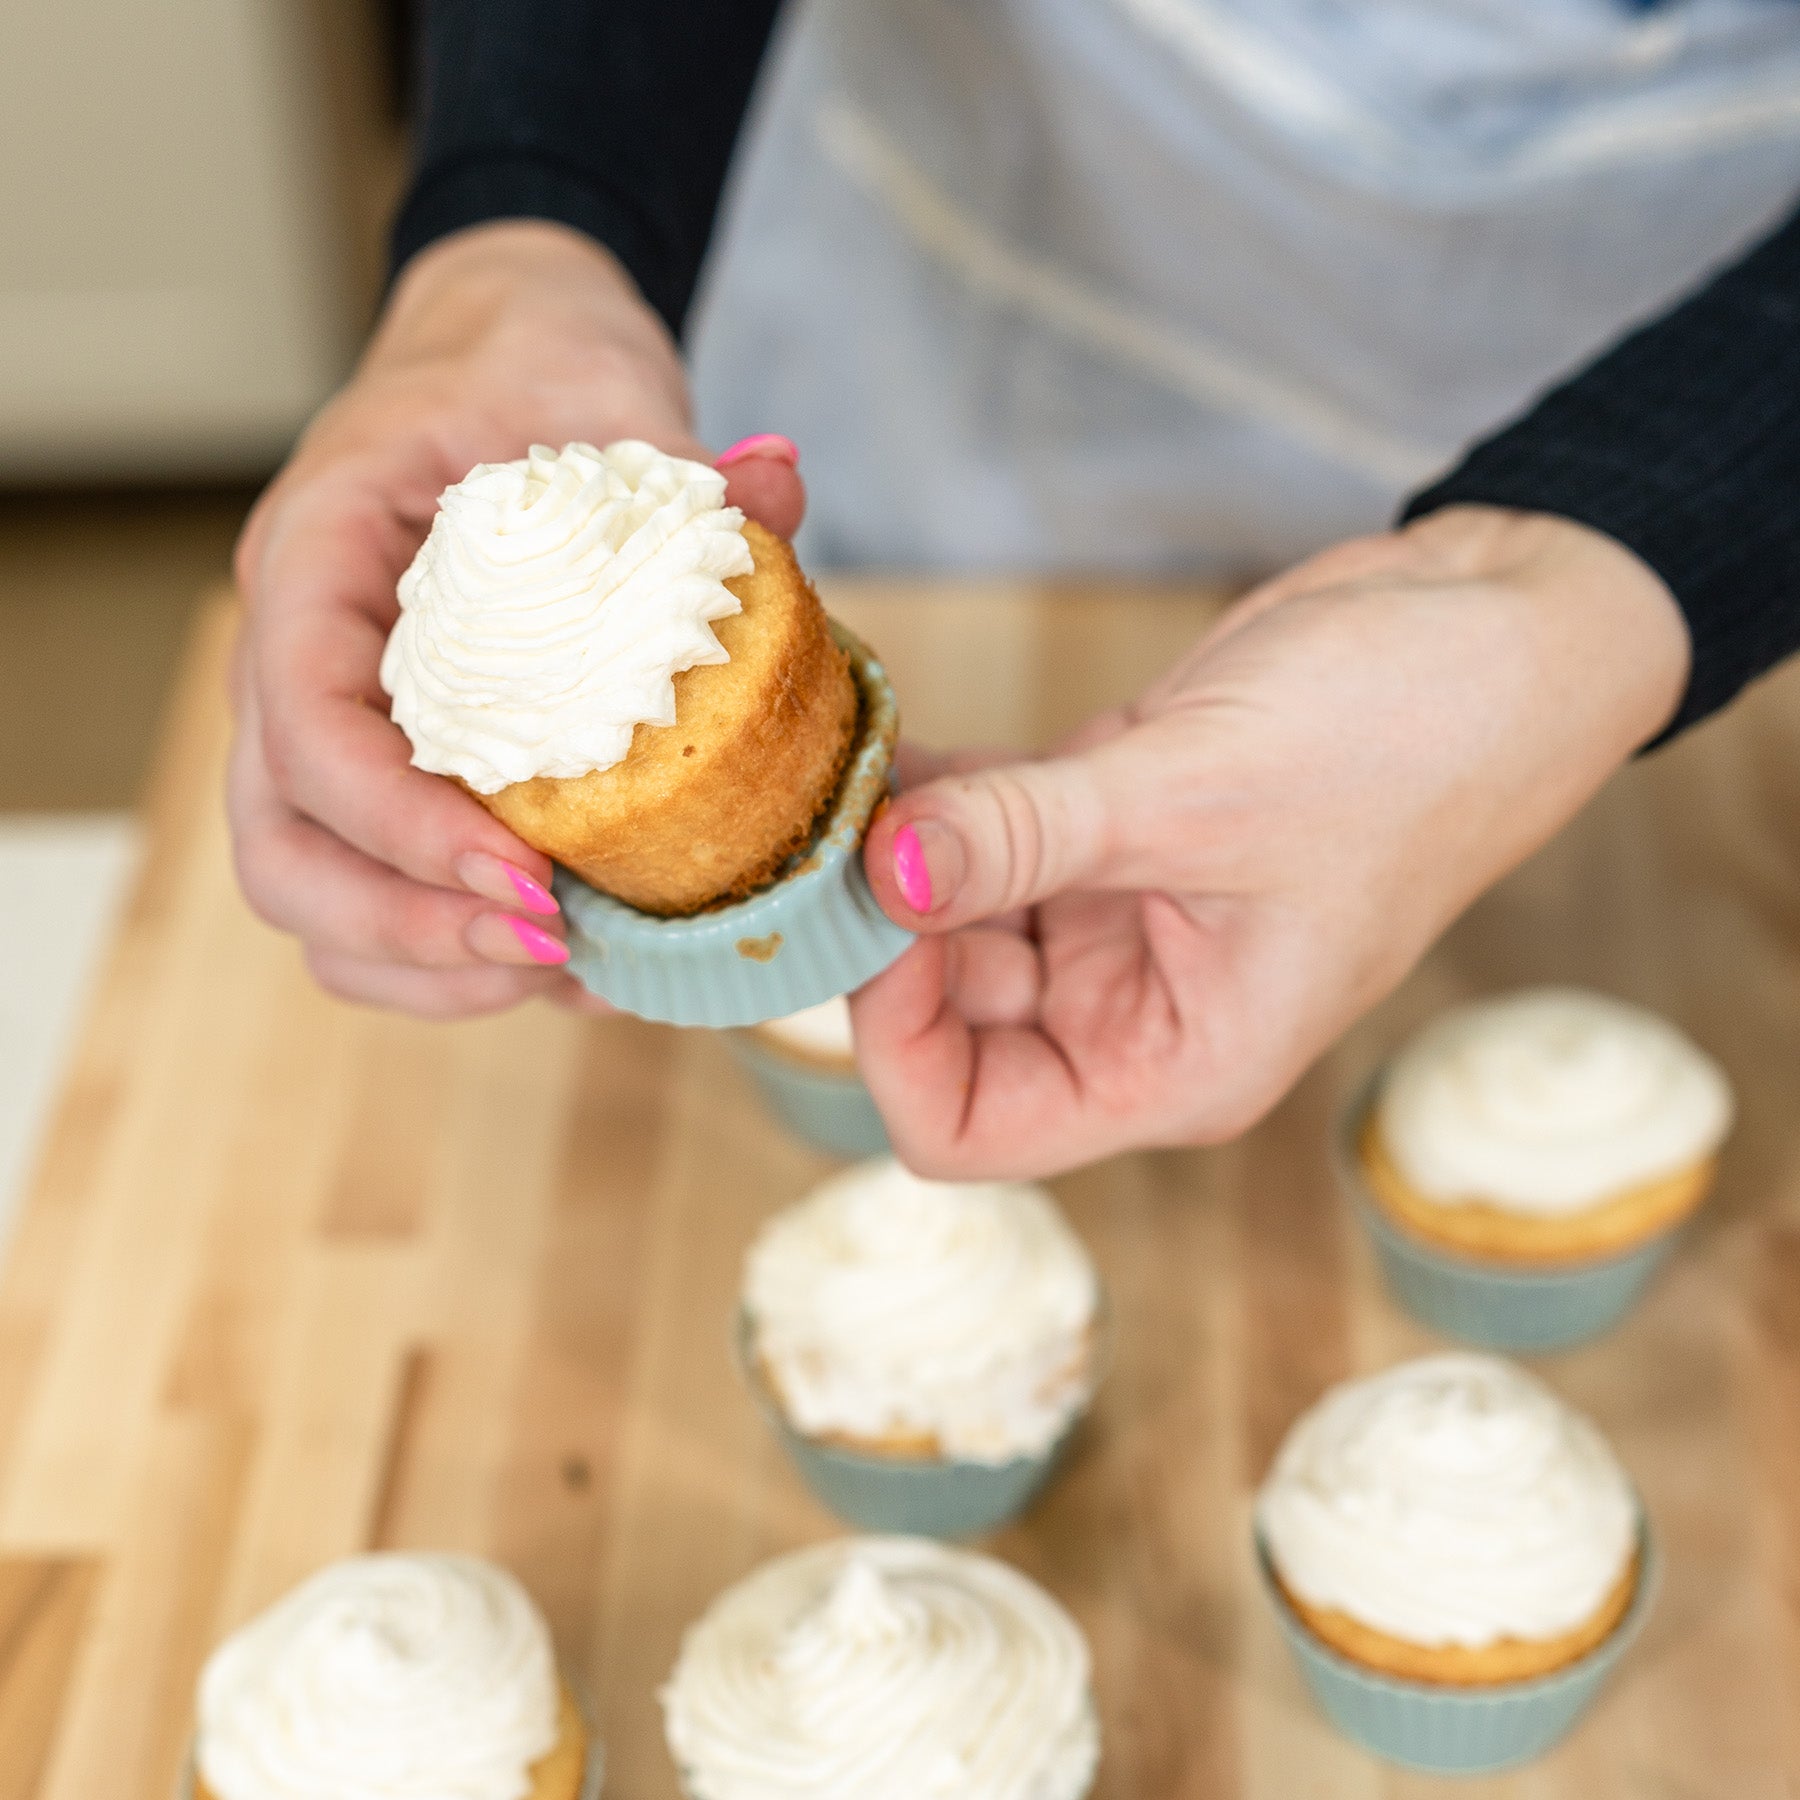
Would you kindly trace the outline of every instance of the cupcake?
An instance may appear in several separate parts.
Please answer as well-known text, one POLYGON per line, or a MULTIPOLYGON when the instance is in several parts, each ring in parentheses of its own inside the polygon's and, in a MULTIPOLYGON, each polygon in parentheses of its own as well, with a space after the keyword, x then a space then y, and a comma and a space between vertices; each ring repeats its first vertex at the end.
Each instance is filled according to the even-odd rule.
POLYGON ((840 997, 791 1015, 772 1020, 733 1037, 734 1053, 751 1074, 767 1106, 789 1130, 820 1149, 839 1156, 867 1157, 889 1149, 885 1126, 857 1070, 848 1001, 840 997))
POLYGON ((1417 1766, 1463 1771, 1504 1766, 1540 1752, 1570 1727, 1622 1650, 1649 1602, 1648 1540, 1633 1486, 1598 1430, 1518 1366, 1487 1356, 1455 1352, 1422 1359, 1333 1389, 1291 1428, 1257 1499, 1255 1517, 1260 1560, 1304 1673, 1333 1721, 1372 1750, 1417 1766))
POLYGON ((917 1178, 890 1158, 850 1168, 766 1224, 747 1258, 741 1328, 744 1357, 754 1388, 802 1472, 829 1507, 864 1528, 953 1536, 989 1529, 1022 1509, 1042 1485, 1095 1387, 1099 1363, 1100 1289, 1092 1262, 1046 1192, 1025 1183, 946 1184, 917 1178))
POLYGON ((790 1800, 794 1795, 856 1796, 856 1800, 914 1800, 936 1794, 963 1800, 1081 1800, 1091 1788, 1100 1750, 1086 1644, 1068 1613, 1031 1581, 995 1560, 916 1539, 882 1537, 830 1542, 777 1559, 726 1592, 687 1633, 663 1699, 667 1740, 688 1800, 790 1800))
POLYGON ((1392 1284, 1411 1308, 1439 1328, 1500 1349, 1551 1348, 1609 1326, 1636 1297, 1683 1222, 1708 1194, 1732 1113, 1731 1091, 1720 1068, 1672 1025, 1648 1012, 1601 994, 1542 988, 1460 1008, 1439 1018, 1395 1056, 1349 1127, 1348 1172, 1392 1284))
POLYGON ((491 1564, 461 1556, 381 1554, 352 1558, 324 1569, 225 1641, 207 1662, 199 1687, 194 1786, 195 1800, 342 1800, 345 1794, 371 1792, 429 1800, 592 1800, 599 1787, 599 1756, 572 1695, 559 1679, 546 1626, 530 1598, 511 1576, 491 1564))
POLYGON ((803 845, 837 789, 854 740, 859 701, 849 662, 788 545, 725 504, 723 475, 628 439, 608 446, 536 447, 520 461, 480 465, 442 495, 431 531, 399 586, 400 615, 385 650, 380 677, 419 767, 456 778, 523 839, 598 889, 650 914, 682 916, 764 887, 803 845))

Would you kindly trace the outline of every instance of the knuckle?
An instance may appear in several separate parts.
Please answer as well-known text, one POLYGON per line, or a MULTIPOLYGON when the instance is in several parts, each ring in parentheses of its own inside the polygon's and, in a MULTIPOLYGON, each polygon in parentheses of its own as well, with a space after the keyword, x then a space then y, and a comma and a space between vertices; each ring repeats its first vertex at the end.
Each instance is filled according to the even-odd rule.
POLYGON ((301 776, 303 765, 303 755, 297 734, 291 730, 277 713, 273 714, 265 707, 262 718, 260 736, 263 763, 276 790, 283 798, 291 801, 301 776))
POLYGON ((384 897, 376 906, 371 922, 373 953, 388 962, 428 969, 445 969, 468 966, 476 961, 463 942, 461 932, 467 920, 459 916, 462 909, 454 898, 409 882, 384 897))
POLYGON ((308 944, 303 947, 303 958, 311 977, 320 988, 337 999, 361 1003, 366 997, 362 984, 355 977, 353 966, 334 954, 316 945, 308 944))
POLYGON ((1005 769, 994 772, 982 787, 988 815, 982 831, 994 859, 995 892, 987 898, 997 906, 1024 904, 1039 891, 1045 871, 1046 833, 1035 790, 1020 771, 1005 769))
POLYGON ((254 833, 247 832, 238 834, 233 847, 233 859, 239 887, 252 913, 263 923, 277 930, 290 930, 286 888, 279 880, 273 865, 274 861, 266 842, 254 833))

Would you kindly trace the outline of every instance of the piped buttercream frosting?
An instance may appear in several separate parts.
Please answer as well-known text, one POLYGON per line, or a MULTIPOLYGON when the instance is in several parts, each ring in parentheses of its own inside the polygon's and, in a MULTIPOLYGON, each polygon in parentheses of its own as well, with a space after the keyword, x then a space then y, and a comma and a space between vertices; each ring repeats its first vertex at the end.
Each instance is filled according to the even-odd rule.
POLYGON ((217 1800, 523 1800, 532 1790, 531 1770, 557 1743, 560 1688, 548 1632, 537 1609, 515 1578, 489 1563, 461 1556, 384 1554, 352 1558, 325 1568, 225 1641, 210 1657, 199 1684, 196 1760, 200 1775, 217 1800))
POLYGON ((1522 1369, 1499 1358, 1458 1353, 1428 1357, 1331 1389, 1289 1432, 1256 1501, 1259 1532, 1276 1571, 1296 1597, 1417 1645, 1480 1647, 1504 1639, 1551 1640, 1592 1619, 1619 1581, 1636 1546, 1639 1512, 1630 1481, 1598 1430, 1522 1369))
POLYGON ((888 1157, 856 1165, 769 1221, 748 1254, 744 1298, 755 1351, 791 1422, 803 1434, 871 1440, 931 1435, 946 1458, 995 1463, 1048 1450, 1084 1403, 1092 1386, 1098 1280, 1085 1249, 1045 1191, 1031 1184, 929 1182, 888 1157))
POLYGON ((419 768, 457 778, 482 795, 534 777, 572 778, 614 766, 626 757, 637 724, 672 725, 676 719, 674 676, 693 667, 729 661, 711 624, 742 609, 724 582, 754 568, 740 510, 724 505, 725 478, 715 470, 632 439, 599 448, 574 442, 557 451, 539 445, 517 461, 479 465, 444 493, 428 536, 398 586, 400 613, 381 660, 381 680, 419 768))
POLYGON ((1698 1163, 1715 1152, 1731 1126, 1732 1090, 1719 1066, 1670 1023, 1643 1009, 1595 992, 1548 987, 1447 1011, 1400 1051, 1383 1077, 1377 1104, 1382 1143, 1400 1174, 1416 1192, 1443 1205, 1479 1201, 1516 1211, 1547 1216, 1574 1212, 1698 1163))
POLYGON ((1086 1642, 1063 1608, 1023 1576, 990 1558, 912 1538, 863 1538, 828 1543, 772 1561, 723 1594, 688 1632, 663 1699, 668 1742, 691 1800, 1078 1800, 1091 1785, 1099 1751, 1086 1642))

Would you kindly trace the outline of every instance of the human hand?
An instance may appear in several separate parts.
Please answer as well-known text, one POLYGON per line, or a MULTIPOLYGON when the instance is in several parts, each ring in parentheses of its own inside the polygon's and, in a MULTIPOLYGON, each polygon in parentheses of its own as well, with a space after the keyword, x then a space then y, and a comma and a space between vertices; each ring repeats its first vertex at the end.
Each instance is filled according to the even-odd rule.
MULTIPOLYGON (((508 221, 466 230, 426 248, 403 271, 375 336, 351 382, 320 413, 250 517, 237 549, 236 574, 249 611, 232 674, 236 722, 227 800, 241 884, 260 916, 299 937, 320 984, 344 997, 442 1017, 501 1009, 533 993, 574 998, 548 864, 453 782, 415 769, 377 680, 381 652, 397 612, 396 585, 429 528, 440 492, 479 462, 517 458, 533 444, 637 437, 702 462, 713 458, 693 437, 683 370, 667 333, 613 257, 577 233, 552 223, 508 221)), ((728 499, 785 537, 797 529, 805 498, 786 440, 762 438, 727 453, 728 499)))
POLYGON ((1547 840, 1676 709, 1690 655, 1684 622, 1661 579, 1612 539, 1561 519, 1468 507, 1321 553, 1248 596, 1134 705, 1093 721, 1049 757, 941 777, 902 793, 869 834, 865 862, 881 905, 922 939, 852 1002, 862 1069, 900 1155, 921 1172, 951 1177, 1045 1174, 1131 1147, 1225 1140, 1251 1125, 1350 1022, 1392 989, 1444 927, 1481 891, 1547 840))

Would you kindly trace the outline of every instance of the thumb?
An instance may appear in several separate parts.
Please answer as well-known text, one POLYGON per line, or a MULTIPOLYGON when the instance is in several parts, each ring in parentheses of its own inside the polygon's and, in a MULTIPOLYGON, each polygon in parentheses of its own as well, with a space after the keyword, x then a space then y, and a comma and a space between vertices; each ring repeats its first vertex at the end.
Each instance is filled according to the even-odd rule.
POLYGON ((865 846, 865 867, 878 900, 890 917, 914 930, 948 930, 1034 903, 1062 890, 1104 884, 1117 828, 1092 755, 1073 755, 947 776, 902 794, 875 822, 865 846))

